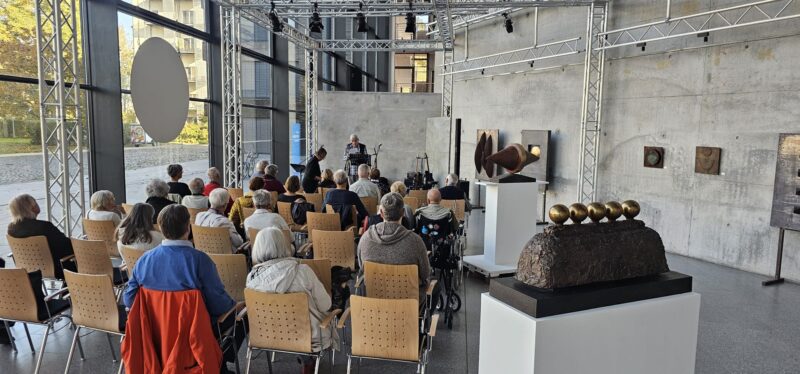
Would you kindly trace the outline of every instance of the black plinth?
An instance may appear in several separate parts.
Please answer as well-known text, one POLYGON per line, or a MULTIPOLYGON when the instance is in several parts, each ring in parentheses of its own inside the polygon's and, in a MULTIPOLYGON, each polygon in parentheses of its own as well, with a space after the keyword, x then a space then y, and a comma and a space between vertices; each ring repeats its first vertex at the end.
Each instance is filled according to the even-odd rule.
POLYGON ((493 297, 535 318, 539 318, 638 301, 685 293, 692 291, 692 277, 678 272, 670 271, 658 275, 611 282, 607 282, 553 290, 543 290, 520 282, 513 278, 500 278, 491 280, 489 294, 493 297))

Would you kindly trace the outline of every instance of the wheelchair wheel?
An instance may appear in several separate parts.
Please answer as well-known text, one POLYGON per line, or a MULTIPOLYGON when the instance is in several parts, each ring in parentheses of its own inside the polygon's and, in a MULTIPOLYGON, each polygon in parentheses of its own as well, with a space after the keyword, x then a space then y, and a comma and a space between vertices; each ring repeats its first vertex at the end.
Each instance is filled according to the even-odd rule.
POLYGON ((455 293, 452 293, 450 297, 450 308, 452 311, 454 313, 459 311, 461 307, 461 300, 459 295, 455 293))

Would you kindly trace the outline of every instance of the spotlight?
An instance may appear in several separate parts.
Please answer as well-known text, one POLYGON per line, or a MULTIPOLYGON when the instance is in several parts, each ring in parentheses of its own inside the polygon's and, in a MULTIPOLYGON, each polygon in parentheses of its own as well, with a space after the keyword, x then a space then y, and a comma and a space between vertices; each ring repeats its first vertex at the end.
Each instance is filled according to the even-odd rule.
POLYGON ((324 28, 321 18, 318 12, 318 4, 314 2, 314 11, 311 18, 309 25, 310 32, 315 33, 321 33, 324 28))
POLYGON ((358 24, 357 32, 359 32, 364 33, 368 31, 368 27, 367 23, 366 18, 362 11, 363 9, 363 2, 359 4, 359 11, 356 16, 357 26, 358 24))
POLYGON ((282 32, 283 30, 283 25, 279 16, 277 15, 274 2, 271 2, 271 9, 269 15, 269 19, 270 19, 273 32, 278 33, 282 32))
POLYGON ((512 20, 507 13, 504 13, 502 14, 505 20, 504 22, 504 26, 508 34, 513 32, 513 22, 512 20))
POLYGON ((414 14, 413 13, 413 2, 409 0, 409 11, 406 15, 406 25, 405 32, 408 33, 415 33, 416 31, 416 18, 414 14))

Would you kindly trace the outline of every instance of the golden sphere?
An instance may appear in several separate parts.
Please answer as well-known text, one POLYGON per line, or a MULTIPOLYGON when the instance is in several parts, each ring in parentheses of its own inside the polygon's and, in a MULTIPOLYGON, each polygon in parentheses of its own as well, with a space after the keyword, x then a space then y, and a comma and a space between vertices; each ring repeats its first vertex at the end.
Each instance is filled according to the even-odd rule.
POLYGON ((567 221, 570 217, 570 212, 566 205, 558 204, 551 207, 549 211, 549 216, 552 222, 558 225, 563 225, 563 223, 567 221))
POLYGON ((571 221, 576 224, 580 224, 584 220, 585 220, 588 214, 588 211, 586 206, 580 203, 574 203, 569 208, 569 213, 571 221))
POLYGON ((639 203, 635 201, 631 200, 627 200, 622 203, 622 213, 627 219, 631 220, 639 214, 641 209, 639 203))
POLYGON ((606 212, 606 216, 610 222, 617 220, 622 214, 623 208, 621 204, 615 201, 610 201, 605 204, 606 212))
POLYGON ((589 218, 595 223, 599 223, 606 215, 606 210, 605 206, 601 203, 597 202, 592 202, 587 206, 588 214, 589 218))

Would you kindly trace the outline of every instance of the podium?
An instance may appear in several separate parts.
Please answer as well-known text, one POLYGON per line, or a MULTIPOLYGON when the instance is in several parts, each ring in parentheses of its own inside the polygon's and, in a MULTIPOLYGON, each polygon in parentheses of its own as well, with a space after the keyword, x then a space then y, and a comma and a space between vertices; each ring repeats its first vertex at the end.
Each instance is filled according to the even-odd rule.
POLYGON ((486 187, 486 205, 484 236, 484 254, 464 257, 464 266, 471 270, 489 277, 495 277, 516 272, 518 259, 521 252, 526 243, 540 230, 537 226, 539 186, 548 182, 500 183, 481 181, 476 183, 486 187))

